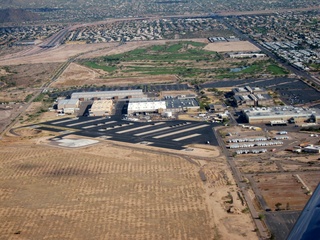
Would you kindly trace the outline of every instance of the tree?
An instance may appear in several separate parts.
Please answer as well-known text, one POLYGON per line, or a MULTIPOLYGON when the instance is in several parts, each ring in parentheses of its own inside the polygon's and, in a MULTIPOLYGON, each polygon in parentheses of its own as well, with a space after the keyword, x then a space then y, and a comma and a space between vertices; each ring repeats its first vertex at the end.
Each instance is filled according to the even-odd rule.
POLYGON ((282 204, 282 203, 279 202, 275 204, 276 208, 276 211, 282 210, 280 208, 282 204))
POLYGON ((263 214, 259 214, 258 218, 261 220, 264 220, 265 219, 265 215, 263 214))

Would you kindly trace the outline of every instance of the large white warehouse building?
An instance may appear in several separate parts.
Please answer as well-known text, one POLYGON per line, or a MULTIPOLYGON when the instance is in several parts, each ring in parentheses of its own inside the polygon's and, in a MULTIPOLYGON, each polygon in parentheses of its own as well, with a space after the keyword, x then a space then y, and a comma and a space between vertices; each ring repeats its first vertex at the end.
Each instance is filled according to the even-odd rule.
POLYGON ((152 101, 148 100, 150 101, 130 101, 128 105, 128 114, 136 113, 151 112, 160 112, 166 109, 166 102, 164 101, 152 101))
POLYGON ((282 106, 280 107, 271 107, 255 108, 243 109, 244 116, 245 116, 249 123, 269 123, 272 121, 286 121, 291 120, 295 122, 302 122, 307 120, 311 120, 317 123, 320 123, 320 109, 312 108, 305 108, 289 106, 282 106))
POLYGON ((129 98, 144 98, 145 96, 142 90, 143 89, 138 89, 134 90, 126 90, 110 91, 90 92, 78 92, 72 93, 71 98, 72 99, 88 100, 99 99, 103 100, 106 99, 111 99, 116 98, 120 99, 129 98))

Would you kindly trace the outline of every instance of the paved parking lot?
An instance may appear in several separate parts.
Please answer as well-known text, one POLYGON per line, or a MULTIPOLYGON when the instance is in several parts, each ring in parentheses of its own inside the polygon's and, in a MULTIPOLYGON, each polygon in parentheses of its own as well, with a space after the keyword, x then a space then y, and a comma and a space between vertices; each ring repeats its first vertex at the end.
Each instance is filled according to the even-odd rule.
POLYGON ((261 87, 274 90, 279 93, 282 101, 289 105, 302 104, 308 103, 314 101, 320 100, 320 93, 314 89, 298 79, 290 78, 274 78, 272 79, 257 79, 235 80, 222 81, 216 82, 206 83, 200 86, 206 88, 211 88, 234 87, 243 87, 248 85, 256 87, 261 87))
MULTIPOLYGON (((51 121, 43 123, 38 129, 49 130, 57 132, 57 128, 67 128, 76 131, 72 134, 89 137, 108 139, 117 141, 141 144, 146 144, 159 147, 182 150, 186 144, 208 144, 219 146, 212 130, 213 127, 217 125, 212 123, 189 121, 171 121, 149 122, 143 123, 120 120, 116 117, 89 117, 91 118, 81 117, 78 118, 66 118, 59 120, 51 121)), ((62 129, 61 134, 63 135, 62 129)))
POLYGON ((280 211, 276 212, 268 212, 265 214, 266 218, 266 222, 271 233, 275 236, 276 236, 276 240, 286 239, 287 236, 294 225, 300 214, 300 211, 280 211))

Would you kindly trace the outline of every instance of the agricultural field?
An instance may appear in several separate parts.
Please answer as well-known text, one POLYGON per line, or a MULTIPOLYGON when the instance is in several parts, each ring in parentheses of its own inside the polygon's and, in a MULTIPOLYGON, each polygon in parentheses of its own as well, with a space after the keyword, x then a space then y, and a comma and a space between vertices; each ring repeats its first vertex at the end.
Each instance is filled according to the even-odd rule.
POLYGON ((101 142, 95 145, 78 149, 61 148, 47 145, 47 137, 46 132, 25 128, 18 132, 22 137, 7 137, 1 142, 0 157, 0 221, 5 224, 0 225, 0 234, 2 238, 9 239, 17 237, 25 239, 187 239, 210 239, 218 237, 222 239, 257 239, 249 213, 242 213, 241 208, 245 208, 236 197, 236 188, 225 162, 217 157, 216 163, 205 161, 200 162, 208 180, 208 185, 202 182, 198 172, 199 166, 192 163, 184 157, 169 153, 146 150, 127 146, 116 146, 109 142, 101 142), (225 203, 229 191, 234 197, 234 209, 239 209, 237 214, 228 213, 226 207, 230 207, 230 203, 225 203))

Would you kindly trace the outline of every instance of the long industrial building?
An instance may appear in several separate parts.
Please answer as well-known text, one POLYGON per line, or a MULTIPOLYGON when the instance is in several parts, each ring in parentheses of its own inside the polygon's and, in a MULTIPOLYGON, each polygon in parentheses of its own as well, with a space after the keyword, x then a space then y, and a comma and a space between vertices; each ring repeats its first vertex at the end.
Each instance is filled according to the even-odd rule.
POLYGON ((249 123, 272 123, 272 121, 286 122, 288 121, 297 123, 298 122, 308 121, 318 123, 320 123, 320 109, 310 108, 305 108, 289 106, 282 106, 280 107, 271 107, 255 108, 243 109, 243 113, 249 123))
POLYGON ((129 102, 127 112, 128 110, 128 114, 137 113, 156 112, 160 112, 166 109, 166 102, 164 101, 148 100, 146 101, 131 101, 129 102))
POLYGON ((62 99, 64 100, 59 100, 57 104, 57 107, 59 110, 67 108, 78 108, 79 106, 79 100, 77 99, 62 99))
POLYGON ((95 100, 114 99, 121 99, 140 98, 145 98, 145 96, 142 90, 143 89, 137 89, 135 90, 126 90, 110 91, 90 92, 77 92, 73 93, 72 92, 71 99, 78 99, 84 101, 91 100, 95 100))
POLYGON ((184 99, 178 98, 167 98, 164 100, 159 101, 153 100, 130 100, 128 106, 128 114, 136 113, 153 112, 161 113, 165 110, 172 113, 176 112, 191 111, 196 111, 200 108, 199 104, 195 98, 188 98, 184 99))

